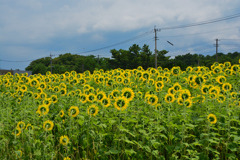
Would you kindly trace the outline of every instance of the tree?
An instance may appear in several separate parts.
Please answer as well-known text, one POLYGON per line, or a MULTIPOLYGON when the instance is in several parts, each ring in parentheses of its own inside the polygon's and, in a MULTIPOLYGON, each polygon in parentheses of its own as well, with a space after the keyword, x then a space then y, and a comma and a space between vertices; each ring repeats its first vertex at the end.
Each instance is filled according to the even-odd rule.
POLYGON ((47 67, 42 63, 37 63, 32 69, 32 74, 36 74, 40 73, 41 74, 45 74, 47 71, 47 67))

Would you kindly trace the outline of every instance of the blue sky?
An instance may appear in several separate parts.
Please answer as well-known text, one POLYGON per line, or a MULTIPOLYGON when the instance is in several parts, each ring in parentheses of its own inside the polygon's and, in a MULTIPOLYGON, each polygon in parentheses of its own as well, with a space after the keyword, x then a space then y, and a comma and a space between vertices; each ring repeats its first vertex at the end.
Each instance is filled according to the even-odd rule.
MULTIPOLYGON (((159 29, 187 24, 191 24, 224 17, 240 13, 239 8, 240 4, 240 0, 203 0, 199 1, 187 0, 148 0, 68 0, 0 0, 0 69, 19 69, 23 70, 29 65, 31 61, 51 54, 56 55, 67 53, 87 55, 98 55, 101 57, 111 57, 110 49, 128 49, 132 44, 137 44, 141 47, 145 44, 150 46, 152 52, 155 46, 153 29, 155 25, 159 29), (84 52, 112 45, 140 35, 147 32, 147 35, 132 41, 94 52, 83 53, 84 52), (8 61, 28 61, 29 62, 5 62, 8 61)), ((240 50, 240 17, 210 24, 178 29, 162 30, 156 34, 158 35, 157 49, 162 50, 164 49, 169 51, 168 56, 182 55, 188 53, 196 53, 206 55, 213 55, 215 52, 215 39, 220 39, 219 44, 219 52, 228 53, 240 50), (170 41, 174 46, 169 45, 166 41, 170 41), (223 40, 225 39, 235 39, 233 40, 223 40)))

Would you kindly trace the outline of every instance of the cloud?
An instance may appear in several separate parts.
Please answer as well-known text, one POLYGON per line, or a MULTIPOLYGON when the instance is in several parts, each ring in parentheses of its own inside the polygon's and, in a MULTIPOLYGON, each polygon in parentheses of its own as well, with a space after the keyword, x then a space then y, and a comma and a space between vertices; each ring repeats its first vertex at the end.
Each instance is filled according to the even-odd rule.
MULTIPOLYGON (((81 44, 80 48, 99 47, 99 48, 131 38, 141 33, 149 31, 153 29, 154 25, 158 28, 173 26, 178 26, 184 24, 195 23, 226 16, 239 12, 240 0, 218 0, 218 2, 206 0, 197 1, 187 0, 171 0, 167 1, 161 0, 152 0, 148 1, 144 0, 77 0, 66 1, 62 0, 26 0, 22 1, 16 0, 10 0, 6 1, 0 0, 0 44, 1 48, 8 46, 12 48, 7 50, 10 55, 16 55, 19 49, 26 52, 20 52, 26 56, 32 51, 38 57, 39 50, 52 51, 60 47, 62 52, 69 50, 68 52, 79 50, 79 44, 81 44), (101 46, 92 46, 92 41, 97 42, 101 42, 101 46), (120 40, 119 34, 125 35, 120 40)), ((163 30, 158 33, 160 40, 158 49, 166 49, 170 51, 169 54, 178 54, 197 51, 196 47, 203 45, 213 45, 216 38, 239 38, 239 17, 228 21, 188 28, 171 30, 163 30), (170 46, 164 39, 161 40, 160 36, 172 36, 181 34, 186 35, 223 29, 232 27, 237 27, 235 28, 207 34, 201 34, 192 36, 172 37, 166 37, 165 39, 173 43, 174 47, 170 46)), ((148 42, 152 44, 154 43, 151 39, 148 42)), ((151 45, 151 51, 155 45, 151 45)))

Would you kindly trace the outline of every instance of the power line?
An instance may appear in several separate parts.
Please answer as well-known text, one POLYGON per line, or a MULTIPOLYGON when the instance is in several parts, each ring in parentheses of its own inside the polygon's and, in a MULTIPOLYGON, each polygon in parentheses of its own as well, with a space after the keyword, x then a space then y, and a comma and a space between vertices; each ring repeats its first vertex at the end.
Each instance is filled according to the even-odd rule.
MULTIPOLYGON (((107 46, 100 48, 87 51, 78 53, 76 54, 82 54, 86 53, 93 52, 101 50, 112 47, 118 45, 125 43, 141 38, 150 34, 151 32, 152 31, 147 31, 149 32, 146 32, 142 34, 132 38, 125 40, 121 42, 117 43, 107 46)), ((29 60, 19 61, 12 61, 0 59, 0 61, 7 62, 16 62, 14 63, 21 62, 28 62, 36 60, 36 59, 29 60)), ((60 54, 54 54, 57 55, 62 55, 60 54)), ((46 58, 44 57, 43 57, 41 58, 46 58)), ((39 58, 37 59, 42 59, 40 58, 39 58)))
MULTIPOLYGON (((175 35, 171 36, 162 36, 165 37, 176 37, 187 36, 198 35, 203 34, 212 33, 220 31, 225 30, 236 28, 238 27, 234 27, 232 28, 228 28, 216 30, 207 32, 195 33, 191 34, 177 35, 173 36, 175 35)), ((220 39, 223 40, 231 40, 229 39, 220 39)), ((236 40, 237 40, 237 39, 236 38, 236 40)), ((239 40, 240 40, 240 39, 239 38, 239 40)))
POLYGON ((209 20, 196 23, 189 24, 177 26, 170 27, 160 28, 162 30, 174 29, 183 28, 196 26, 203 25, 207 24, 214 23, 222 21, 231 19, 240 17, 240 13, 236 14, 220 18, 209 20))
MULTIPOLYGON (((181 28, 191 27, 201 25, 209 24, 231 19, 240 17, 240 13, 239 13, 237 14, 236 14, 220 18, 204 21, 197 23, 188 24, 184 25, 169 27, 167 27, 159 29, 160 30, 176 29, 181 28)), ((140 35, 126 40, 118 43, 107 46, 100 48, 87 51, 78 53, 78 54, 82 54, 86 53, 93 52, 101 50, 112 47, 118 45, 128 42, 132 41, 133 40, 138 39, 150 34, 153 30, 149 32, 145 32, 145 33, 140 35)), ((36 60, 37 59, 32 60, 16 61, 12 61, 0 59, 0 61, 7 62, 27 62, 36 60)), ((57 54, 55 55, 59 55, 61 54, 57 54)), ((44 58, 46 57, 41 57, 44 58)))
MULTIPOLYGON (((82 54, 86 53, 93 52, 109 48, 115 46, 125 43, 138 39, 148 35, 152 32, 151 31, 147 31, 149 32, 146 32, 142 34, 132 38, 125 40, 121 42, 117 43, 107 46, 96 49, 91 50, 83 52, 77 53, 78 54, 82 54)), ((59 55, 61 54, 56 54, 59 55)))

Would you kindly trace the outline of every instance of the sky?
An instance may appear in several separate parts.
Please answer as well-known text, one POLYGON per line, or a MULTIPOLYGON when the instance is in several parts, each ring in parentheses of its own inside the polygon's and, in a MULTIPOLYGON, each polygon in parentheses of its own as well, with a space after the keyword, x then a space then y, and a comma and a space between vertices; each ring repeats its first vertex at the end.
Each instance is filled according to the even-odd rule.
POLYGON ((187 0, 93 0, 0 0, 0 69, 17 69, 24 70, 34 60, 44 57, 48 57, 52 54, 54 58, 62 54, 69 53, 83 55, 93 55, 101 57, 111 58, 110 49, 127 49, 134 44, 138 44, 141 48, 144 44, 148 45, 153 53, 155 48, 154 35, 154 25, 158 30, 157 35, 158 39, 157 44, 157 49, 169 51, 167 55, 172 57, 189 53, 194 54, 212 55, 216 53, 216 39, 220 39, 219 44, 218 51, 223 53, 234 52, 240 52, 240 13, 239 8, 240 4, 240 0, 203 0, 199 1, 187 0), (239 15, 234 18, 224 20, 213 23, 209 23, 190 27, 176 28, 173 27, 191 24, 201 24, 221 18, 225 18, 234 15, 239 15), (174 46, 170 45, 167 41, 171 42, 174 46))

